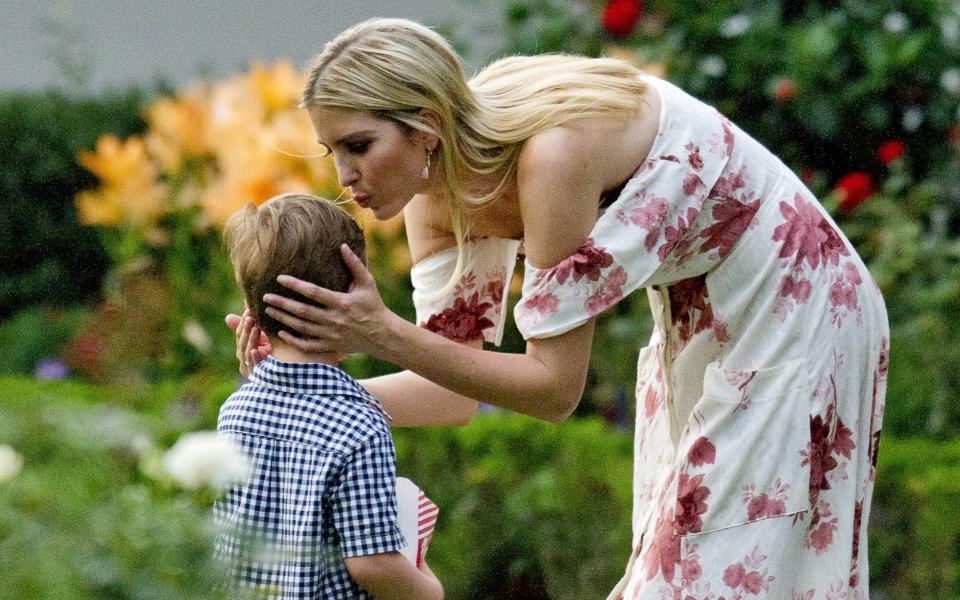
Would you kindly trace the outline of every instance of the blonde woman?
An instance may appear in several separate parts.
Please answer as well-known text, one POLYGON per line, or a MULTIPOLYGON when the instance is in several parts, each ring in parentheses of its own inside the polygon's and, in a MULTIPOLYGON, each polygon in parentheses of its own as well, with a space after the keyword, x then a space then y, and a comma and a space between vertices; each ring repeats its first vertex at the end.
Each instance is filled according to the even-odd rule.
MULTIPOLYGON (((290 327, 283 340, 307 352, 363 352, 394 363, 407 371, 364 382, 401 424, 440 424, 468 420, 476 399, 556 423, 576 408, 585 382, 596 315, 645 287, 657 323, 649 344, 641 350, 638 362, 634 478, 633 543, 625 573, 609 598, 795 598, 868 596, 867 524, 885 391, 889 329, 882 298, 853 247, 799 179, 770 152, 714 110, 670 84, 616 60, 561 56, 512 57, 494 63, 467 82, 457 55, 439 34, 410 21, 385 19, 362 22, 329 42, 311 69, 303 100, 321 142, 332 154, 342 186, 351 188, 354 200, 382 220, 403 212, 414 265, 412 273, 418 324, 407 323, 383 305, 369 271, 345 249, 343 253, 356 278, 349 293, 335 293, 286 276, 280 283, 321 304, 321 308, 267 294, 270 315, 290 327), (523 355, 482 350, 482 341, 498 343, 505 320, 504 289, 520 252, 525 264, 523 291, 513 317, 528 344, 523 355)), ((242 370, 264 357, 266 351, 248 320, 237 331, 242 370)))

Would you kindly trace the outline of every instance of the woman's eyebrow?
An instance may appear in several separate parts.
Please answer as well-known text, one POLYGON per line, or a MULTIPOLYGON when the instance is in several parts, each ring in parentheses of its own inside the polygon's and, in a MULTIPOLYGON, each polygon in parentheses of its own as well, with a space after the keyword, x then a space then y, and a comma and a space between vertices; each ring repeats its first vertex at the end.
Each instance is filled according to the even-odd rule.
MULTIPOLYGON (((369 135, 377 133, 373 130, 361 130, 346 135, 338 139, 334 143, 334 145, 340 145, 349 139, 356 136, 365 135, 369 135)), ((317 140, 319 144, 324 145, 330 147, 324 141, 318 138, 317 140)))

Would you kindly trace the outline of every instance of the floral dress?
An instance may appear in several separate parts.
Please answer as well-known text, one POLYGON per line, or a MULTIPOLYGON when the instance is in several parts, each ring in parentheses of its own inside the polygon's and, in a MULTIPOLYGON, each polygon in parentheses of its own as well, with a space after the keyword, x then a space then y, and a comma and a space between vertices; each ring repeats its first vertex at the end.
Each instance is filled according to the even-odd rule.
MULTIPOLYGON (((610 599, 738 600, 757 597, 781 600, 856 600, 868 598, 867 528, 885 395, 889 340, 887 318, 881 294, 851 244, 801 181, 765 148, 710 107, 661 79, 646 77, 662 98, 659 130, 649 154, 575 254, 546 270, 526 263, 522 296, 513 315, 524 338, 546 338, 574 329, 640 287, 646 288, 656 324, 649 345, 639 351, 633 485, 632 550, 623 578, 609 595, 610 599)), ((486 339, 497 343, 503 324, 503 287, 515 263, 518 241, 490 238, 467 243, 464 275, 449 294, 437 295, 456 261, 456 249, 433 255, 415 265, 412 274, 420 324, 454 339, 486 339)))

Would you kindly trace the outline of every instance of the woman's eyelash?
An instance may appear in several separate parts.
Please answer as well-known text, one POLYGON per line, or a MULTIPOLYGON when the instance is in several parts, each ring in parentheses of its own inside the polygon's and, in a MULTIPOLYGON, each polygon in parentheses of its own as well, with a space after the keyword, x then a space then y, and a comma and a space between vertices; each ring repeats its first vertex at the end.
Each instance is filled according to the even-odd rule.
POLYGON ((359 142, 350 142, 344 144, 347 150, 352 153, 361 153, 367 150, 370 144, 370 141, 361 141, 359 142))

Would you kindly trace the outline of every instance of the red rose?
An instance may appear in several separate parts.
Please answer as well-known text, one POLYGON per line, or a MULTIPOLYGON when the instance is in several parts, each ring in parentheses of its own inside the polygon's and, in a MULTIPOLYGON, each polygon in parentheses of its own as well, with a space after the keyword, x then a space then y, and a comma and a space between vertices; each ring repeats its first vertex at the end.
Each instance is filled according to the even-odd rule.
POLYGON ((643 3, 639 0, 612 0, 607 3, 602 15, 601 22, 602 28, 610 34, 617 37, 625 37, 630 35, 634 30, 643 12, 643 3))
POLYGON ((875 193, 875 189, 873 181, 870 175, 864 172, 853 172, 846 175, 837 182, 836 189, 841 195, 839 207, 842 211, 847 212, 852 211, 875 193))
POLYGON ((948 131, 947 137, 950 142, 955 143, 960 143, 960 124, 952 126, 948 131))
POLYGON ((906 148, 903 142, 896 140, 891 140, 883 143, 878 149, 876 155, 879 161, 886 165, 901 157, 904 153, 906 148))
POLYGON ((783 77, 776 80, 772 87, 772 94, 775 100, 779 102, 787 102, 796 97, 798 89, 796 84, 792 78, 783 77))

